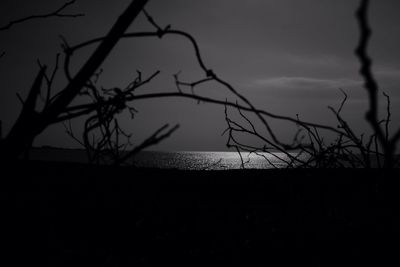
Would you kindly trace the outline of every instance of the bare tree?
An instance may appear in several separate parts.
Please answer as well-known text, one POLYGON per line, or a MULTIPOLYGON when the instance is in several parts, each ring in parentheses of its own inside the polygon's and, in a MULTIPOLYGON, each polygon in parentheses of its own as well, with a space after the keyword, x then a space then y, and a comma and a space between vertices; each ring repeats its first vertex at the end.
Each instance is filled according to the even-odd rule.
MULTIPOLYGON (((116 115, 126 109, 133 113, 135 108, 128 106, 128 102, 154 98, 176 97, 194 99, 198 101, 230 106, 256 114, 263 123, 275 142, 279 142, 264 116, 296 122, 298 120, 288 117, 281 116, 265 111, 256 109, 250 102, 231 85, 217 76, 212 70, 207 67, 202 58, 199 47, 194 37, 185 32, 171 29, 169 25, 161 27, 155 21, 143 8, 148 0, 134 0, 114 24, 108 35, 90 40, 71 47, 65 40, 63 45, 65 58, 63 63, 65 75, 69 82, 65 88, 53 95, 53 80, 58 68, 58 55, 56 62, 56 66, 50 75, 47 74, 47 66, 40 64, 39 71, 25 102, 20 98, 23 103, 23 109, 17 121, 1 144, 1 155, 3 159, 18 158, 22 153, 30 148, 35 137, 51 124, 63 122, 86 115, 90 116, 85 124, 83 140, 82 144, 90 151, 90 158, 96 158, 103 149, 110 151, 112 147, 119 147, 112 139, 119 138, 118 135, 124 133, 115 121, 116 115), (96 73, 101 64, 118 41, 123 38, 136 38, 149 37, 162 38, 167 35, 176 35, 184 38, 192 44, 199 65, 204 72, 205 77, 193 82, 185 82, 180 80, 178 74, 174 76, 178 92, 143 94, 136 94, 135 90, 154 79, 160 72, 156 72, 147 78, 143 78, 139 72, 137 78, 125 88, 114 88, 106 90, 97 87, 93 79, 98 78, 99 73, 96 73), (201 96, 194 93, 185 93, 181 90, 182 86, 193 88, 206 82, 215 82, 224 86, 228 91, 238 98, 241 104, 201 96), (78 50, 97 43, 99 46, 76 74, 72 75, 69 67, 72 55, 78 50), (154 26, 155 30, 150 32, 137 32, 125 33, 126 29, 142 10, 150 24, 154 26), (44 108, 39 112, 36 104, 44 81, 47 88, 44 98, 44 108), (81 95, 89 96, 91 101, 85 104, 70 106, 72 100, 81 95), (99 140, 90 140, 90 134, 96 131, 100 131, 101 135, 99 140)), ((165 124, 140 145, 133 149, 131 155, 148 146, 156 143, 169 136, 178 126, 170 128, 165 124)), ((309 123, 312 127, 331 128, 327 126, 309 123)), ((127 159, 118 157, 115 162, 127 159)), ((67 132, 72 136, 72 130, 67 128, 67 132)), ((58 14, 62 9, 53 13, 58 14)))
POLYGON ((36 111, 36 104, 40 91, 42 83, 46 76, 46 66, 41 66, 39 71, 26 100, 24 102, 23 108, 16 122, 9 133, 1 143, 1 160, 14 159, 30 148, 35 137, 39 134, 51 124, 59 121, 58 117, 64 112, 67 107, 71 102, 79 93, 93 74, 99 67, 132 22, 138 15, 148 1, 146 0, 134 0, 118 19, 102 42, 74 77, 70 79, 68 85, 58 94, 54 97, 47 96, 48 101, 42 111, 36 111))
POLYGON ((246 151, 262 156, 273 165, 263 153, 269 154, 290 167, 344 167, 346 162, 352 167, 371 167, 371 156, 376 156, 379 163, 382 156, 386 167, 394 166, 394 146, 400 137, 400 130, 390 140, 388 133, 390 117, 390 98, 386 95, 388 103, 386 120, 377 121, 376 93, 377 85, 370 70, 370 61, 365 51, 369 34, 366 14, 368 1, 362 1, 358 13, 361 32, 360 44, 357 50, 362 64, 362 72, 372 105, 368 117, 375 132, 367 139, 356 135, 340 114, 348 97, 343 90, 344 99, 338 109, 330 108, 338 120, 338 127, 313 123, 296 118, 278 115, 255 107, 250 101, 229 83, 221 78, 206 65, 201 55, 200 49, 194 37, 187 32, 171 29, 171 26, 162 27, 143 9, 148 0, 134 0, 118 19, 106 36, 89 40, 71 47, 65 40, 63 44, 64 54, 64 72, 69 82, 67 86, 56 94, 52 94, 53 80, 58 68, 58 55, 54 69, 49 76, 45 66, 41 64, 38 74, 26 99, 21 114, 9 133, 1 143, 1 159, 16 158, 30 148, 35 137, 52 124, 69 121, 82 116, 89 116, 85 123, 82 140, 75 136, 72 130, 71 124, 65 124, 67 133, 87 148, 89 159, 95 162, 101 162, 105 158, 111 158, 115 164, 121 164, 142 149, 159 142, 171 135, 179 127, 164 125, 157 130, 150 137, 127 153, 121 154, 120 150, 126 149, 131 136, 122 130, 116 116, 126 109, 134 116, 135 108, 129 104, 135 101, 156 98, 166 98, 175 97, 191 99, 225 106, 225 114, 228 137, 227 146, 236 149, 242 160, 243 168, 245 164, 240 151, 246 151), (124 88, 103 89, 95 84, 102 71, 96 72, 117 42, 122 39, 147 37, 162 38, 168 35, 182 36, 193 46, 195 57, 205 76, 193 81, 183 81, 178 74, 174 75, 177 92, 137 94, 136 89, 148 83, 157 77, 159 70, 145 78, 139 71, 137 77, 124 88), (237 98, 236 102, 215 99, 196 94, 193 88, 206 83, 216 83, 223 86, 227 92, 237 98), (290 144, 279 139, 268 122, 272 119, 292 123, 299 128, 290 144), (70 61, 76 51, 95 44, 99 44, 95 51, 75 75, 70 73, 70 61), (124 32, 141 11, 155 30, 144 32, 124 32), (266 144, 261 147, 255 147, 241 142, 234 136, 238 133, 250 134, 266 144), (40 112, 36 112, 36 103, 44 81, 47 88, 44 107, 40 112), (245 124, 232 120, 227 111, 228 107, 236 109, 245 124), (338 135, 334 142, 327 144, 320 131, 326 131, 338 135), (88 96, 91 101, 78 105, 71 105, 73 99, 83 95, 88 96), (264 129, 260 131, 244 112, 254 114, 264 129), (191 88, 191 93, 184 93, 183 87, 191 88), (280 151, 285 156, 279 156, 273 151, 280 151), (385 122, 385 131, 380 127, 385 122), (379 147, 383 147, 383 153, 379 152, 379 147), (361 157, 353 151, 359 150, 361 157), (121 137, 125 137, 125 143, 121 141, 121 137), (294 155, 291 151, 298 151, 294 155))

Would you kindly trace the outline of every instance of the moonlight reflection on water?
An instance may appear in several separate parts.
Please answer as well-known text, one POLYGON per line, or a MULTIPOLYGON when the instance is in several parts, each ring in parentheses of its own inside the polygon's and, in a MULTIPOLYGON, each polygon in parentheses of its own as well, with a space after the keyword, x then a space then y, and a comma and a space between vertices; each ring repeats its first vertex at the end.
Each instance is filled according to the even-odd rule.
MULTIPOLYGON (((187 170, 214 170, 237 169, 241 169, 241 160, 239 154, 236 152, 200 152, 196 151, 172 152, 155 152, 145 151, 138 155, 135 160, 135 166, 140 167, 165 168, 171 168, 187 170)), ((278 158, 286 160, 289 158, 283 153, 275 153, 274 155, 269 153, 258 153, 258 154, 243 152, 242 156, 245 168, 254 169, 267 169, 276 167, 277 168, 282 168, 286 167, 286 163, 278 158), (271 165, 268 160, 272 163, 271 165)))
MULTIPOLYGON (((143 151, 137 154, 133 159, 133 166, 148 168, 173 169, 188 170, 217 170, 240 169, 242 162, 237 152, 224 152, 184 151, 175 152, 143 151)), ((276 152, 274 153, 253 153, 243 152, 241 153, 245 169, 259 169, 282 168, 287 167, 288 156, 283 153, 276 152)), ((36 160, 64 162, 71 162, 88 163, 87 154, 85 150, 63 149, 48 149, 43 148, 39 149, 31 149, 30 158, 36 160)), ((123 165, 131 165, 131 161, 123 165)), ((296 155, 296 152, 291 155, 296 155)))

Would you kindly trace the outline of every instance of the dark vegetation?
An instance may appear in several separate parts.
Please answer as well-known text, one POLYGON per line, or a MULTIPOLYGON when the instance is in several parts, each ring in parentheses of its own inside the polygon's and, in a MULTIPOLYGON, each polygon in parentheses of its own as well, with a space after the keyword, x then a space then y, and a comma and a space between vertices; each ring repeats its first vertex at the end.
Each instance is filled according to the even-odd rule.
MULTIPOLYGON (((366 13, 369 1, 362 1, 358 13, 361 36, 357 52, 370 103, 367 118, 374 132, 369 138, 356 135, 340 114, 346 100, 346 96, 338 109, 332 108, 340 127, 325 126, 273 114, 255 107, 231 86, 206 67, 195 39, 187 33, 159 26, 146 11, 145 16, 155 28, 155 32, 125 33, 125 30, 143 9, 147 0, 134 0, 120 17, 107 36, 71 46, 64 42, 64 70, 69 83, 56 93, 52 93, 53 80, 58 68, 59 56, 50 75, 42 64, 26 100, 22 100, 23 110, 13 128, 1 142, 2 177, 0 181, 2 221, 1 237, 3 265, 96 266, 203 266, 207 265, 286 266, 298 265, 323 266, 398 265, 398 236, 400 221, 398 203, 398 170, 389 170, 396 165, 395 146, 400 136, 399 132, 389 137, 390 100, 388 96, 387 118, 380 120, 377 116, 378 87, 371 71, 370 60, 366 51, 369 35, 366 13), (164 125, 142 143, 130 149, 129 155, 119 153, 129 142, 131 136, 122 130, 115 116, 123 110, 135 113, 134 107, 127 105, 135 100, 162 97, 180 97, 225 105, 228 145, 239 151, 268 152, 272 149, 286 152, 294 150, 309 156, 307 162, 289 154, 288 167, 321 167, 280 170, 184 171, 172 170, 136 169, 126 166, 106 166, 99 164, 83 164, 25 161, 19 159, 30 148, 35 137, 52 124, 64 122, 68 133, 85 148, 92 163, 101 163, 106 158, 114 160, 115 165, 121 165, 137 152, 166 138, 178 128, 164 125), (199 64, 206 76, 194 82, 186 82, 175 76, 177 92, 140 95, 132 92, 157 76, 157 72, 145 78, 139 71, 136 79, 125 88, 99 89, 96 85, 98 69, 113 47, 122 38, 139 38, 145 36, 160 38, 168 34, 184 36, 192 44, 199 64), (193 88, 204 82, 218 82, 239 99, 235 103, 182 92, 181 87, 193 88), (298 125, 300 129, 291 144, 280 142, 266 119, 284 120, 298 125), (90 58, 75 75, 69 73, 69 62, 75 51, 96 43, 100 43, 90 58), (234 135, 239 132, 254 135, 265 142, 265 146, 258 148, 240 142, 234 135), (81 116, 88 116, 82 137, 75 136, 68 121, 81 116), (268 137, 260 133, 245 113, 256 115, 268 133, 268 137), (337 139, 332 143, 326 144, 319 131, 329 131, 337 134, 337 139), (237 110, 246 124, 236 121, 230 117, 228 109, 237 110), (44 86, 44 108, 38 113, 36 103, 42 91, 44 86), (71 101, 78 96, 89 100, 86 104, 71 106, 71 101), (372 156, 377 159, 379 168, 370 169, 372 156), (345 163, 361 168, 342 169, 345 163), (323 167, 340 167, 327 170, 323 167)), ((50 15, 58 16, 68 4, 50 15)), ((27 20, 48 16, 33 16, 27 20)))
POLYGON ((372 170, 360 169, 326 171, 315 169, 203 171, 187 171, 143 169, 132 172, 132 167, 93 166, 81 164, 26 162, 12 168, 12 172, 1 180, 2 228, 2 261, 9 259, 16 265, 36 262, 41 265, 58 266, 161 266, 165 265, 184 266, 201 266, 213 264, 223 266, 290 266, 294 265, 327 266, 396 265, 399 261, 397 256, 400 219, 398 205, 399 196, 396 191, 399 186, 398 179, 394 179, 397 173, 390 173, 377 169, 372 170))

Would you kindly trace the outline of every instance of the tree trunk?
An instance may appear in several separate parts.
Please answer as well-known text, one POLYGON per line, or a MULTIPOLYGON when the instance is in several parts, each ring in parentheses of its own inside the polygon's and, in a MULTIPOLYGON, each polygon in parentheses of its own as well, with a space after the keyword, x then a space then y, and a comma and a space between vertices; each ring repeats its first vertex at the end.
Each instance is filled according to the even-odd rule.
POLYGON ((20 115, 12 129, 5 139, 0 141, 0 160, 8 161, 16 159, 31 147, 35 137, 45 130, 67 107, 80 91, 93 74, 100 66, 125 32, 144 7, 148 0, 133 0, 126 10, 120 16, 109 32, 106 37, 82 67, 76 75, 63 90, 59 97, 52 102, 42 113, 36 113, 32 107, 26 107, 31 96, 38 97, 33 91, 38 89, 35 85, 38 79, 36 79, 34 85, 29 94, 28 98, 20 115))

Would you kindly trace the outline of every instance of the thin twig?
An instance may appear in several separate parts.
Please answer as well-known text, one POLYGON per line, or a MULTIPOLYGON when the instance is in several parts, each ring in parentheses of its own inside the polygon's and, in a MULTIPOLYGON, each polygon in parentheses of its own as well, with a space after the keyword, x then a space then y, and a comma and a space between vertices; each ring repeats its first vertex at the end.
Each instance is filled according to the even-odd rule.
POLYGON ((68 14, 62 13, 67 7, 75 3, 77 1, 75 0, 71 0, 71 1, 64 3, 61 7, 54 11, 49 13, 36 15, 32 15, 11 21, 7 24, 1 27, 0 26, 0 31, 3 31, 9 29, 13 26, 20 23, 30 20, 47 18, 52 17, 61 17, 66 18, 64 17, 74 18, 82 16, 84 16, 85 15, 80 13, 74 14, 68 14))
POLYGON ((385 138, 386 142, 389 142, 389 127, 391 116, 391 103, 389 95, 388 95, 384 92, 382 92, 385 97, 386 97, 387 103, 387 114, 385 122, 385 138))

